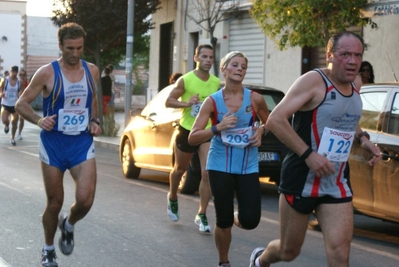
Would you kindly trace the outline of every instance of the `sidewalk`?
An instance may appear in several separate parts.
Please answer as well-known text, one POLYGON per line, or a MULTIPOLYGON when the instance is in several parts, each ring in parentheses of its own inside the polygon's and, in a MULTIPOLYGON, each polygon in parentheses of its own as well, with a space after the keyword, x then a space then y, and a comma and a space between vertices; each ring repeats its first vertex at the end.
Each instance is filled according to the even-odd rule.
POLYGON ((122 133, 125 127, 125 113, 121 112, 115 112, 114 117, 115 120, 117 125, 119 125, 119 129, 116 137, 112 137, 104 136, 94 137, 94 140, 96 147, 102 147, 110 149, 117 151, 119 151, 119 144, 122 133))
MULTIPOLYGON (((116 111, 114 115, 114 119, 115 119, 117 125, 119 125, 119 129, 116 137, 110 137, 104 136, 94 137, 94 140, 96 147, 102 147, 110 149, 117 151, 119 151, 119 144, 122 133, 125 127, 125 113, 121 111, 116 111)), ((43 114, 41 110, 36 110, 35 112, 41 116, 43 114)), ((24 124, 28 124, 30 123, 26 123, 24 124)))

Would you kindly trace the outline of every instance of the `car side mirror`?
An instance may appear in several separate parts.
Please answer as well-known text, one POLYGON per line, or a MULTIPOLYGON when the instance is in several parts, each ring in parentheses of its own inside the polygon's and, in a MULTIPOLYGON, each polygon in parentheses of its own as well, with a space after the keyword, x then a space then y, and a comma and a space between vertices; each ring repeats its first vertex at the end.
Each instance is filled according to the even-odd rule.
POLYGON ((141 114, 142 110, 144 109, 141 108, 136 109, 130 110, 130 116, 133 117, 138 115, 141 114))
POLYGON ((153 113, 150 113, 147 117, 148 120, 155 121, 155 119, 157 115, 154 111, 153 113))

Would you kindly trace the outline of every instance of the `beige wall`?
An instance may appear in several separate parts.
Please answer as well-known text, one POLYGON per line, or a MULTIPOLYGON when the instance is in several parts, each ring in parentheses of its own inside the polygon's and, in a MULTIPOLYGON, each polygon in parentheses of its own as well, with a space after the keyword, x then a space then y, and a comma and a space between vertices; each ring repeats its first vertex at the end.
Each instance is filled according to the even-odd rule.
MULTIPOLYGON (((174 42, 173 71, 178 71, 184 73, 191 70, 193 56, 192 51, 194 48, 189 36, 192 33, 200 32, 199 37, 201 43, 209 39, 209 33, 188 19, 184 19, 184 16, 177 10, 184 10, 187 1, 163 0, 161 6, 163 8, 153 15, 153 21, 156 22, 155 27, 151 32, 150 57, 150 64, 149 68, 150 78, 147 99, 151 99, 158 91, 158 80, 159 64, 160 42, 159 38, 160 34, 160 25, 170 22, 174 22, 175 37, 174 42)), ((286 92, 295 79, 300 76, 301 68, 301 48, 290 49, 283 51, 279 51, 276 44, 267 38, 264 55, 265 61, 265 76, 263 85, 277 88, 286 92)), ((229 39, 222 38, 228 30, 228 22, 219 24, 214 33, 215 36, 218 40, 218 50, 216 55, 218 62, 228 51, 228 45, 229 39)))
MULTIPOLYGON (((205 31, 200 29, 199 26, 189 20, 184 18, 177 10, 184 10, 184 5, 188 2, 181 0, 162 0, 162 9, 157 12, 153 17, 153 21, 156 22, 155 29, 151 31, 150 66, 149 74, 150 72, 149 93, 146 99, 150 99, 157 93, 158 87, 158 75, 159 63, 158 59, 160 51, 159 45, 160 25, 169 22, 174 22, 175 31, 173 71, 185 72, 190 71, 192 56, 193 45, 190 39, 190 33, 196 32, 200 32, 199 39, 204 40, 209 39, 209 34, 205 31)), ((391 15, 374 18, 372 19, 379 25, 379 30, 371 30, 368 26, 364 30, 364 34, 365 40, 369 47, 365 52, 364 59, 370 61, 375 70, 376 82, 384 82, 393 81, 392 71, 385 53, 386 50, 390 58, 397 77, 399 78, 399 50, 398 46, 399 40, 399 35, 397 30, 399 27, 399 15, 391 15)), ((265 58, 265 74, 263 85, 273 87, 286 92, 292 84, 301 74, 302 49, 298 47, 280 51, 275 43, 266 37, 265 48, 264 54, 260 55, 265 58)), ((219 24, 214 34, 218 39, 218 45, 217 58, 218 60, 228 52, 228 46, 229 39, 222 39, 229 29, 228 22, 219 24)), ((397 1, 386 1, 391 3, 397 1)))
POLYGON ((26 1, 22 1, 0 0, 0 20, 2 24, 0 28, 0 74, 9 69, 11 66, 16 65, 20 67, 20 68, 25 67, 26 62, 25 59, 27 45, 26 36, 26 1))
POLYGON ((378 24, 378 29, 374 30, 369 27, 364 28, 364 39, 368 47, 364 54, 364 60, 369 61, 373 66, 375 78, 375 82, 393 82, 394 80, 390 63, 391 62, 397 78, 399 80, 399 31, 398 33, 399 25, 399 15, 386 15, 388 16, 375 17, 371 19, 378 24), (388 56, 390 60, 389 63, 388 56))
POLYGON ((25 15, 26 13, 26 2, 28 1, 22 0, 0 0, 0 12, 3 13, 11 13, 25 15))
POLYGON ((265 65, 265 83, 264 85, 278 89, 286 93, 291 85, 301 74, 301 48, 293 48, 282 51, 278 50, 277 44, 268 38, 267 37, 265 55, 266 60, 265 65))

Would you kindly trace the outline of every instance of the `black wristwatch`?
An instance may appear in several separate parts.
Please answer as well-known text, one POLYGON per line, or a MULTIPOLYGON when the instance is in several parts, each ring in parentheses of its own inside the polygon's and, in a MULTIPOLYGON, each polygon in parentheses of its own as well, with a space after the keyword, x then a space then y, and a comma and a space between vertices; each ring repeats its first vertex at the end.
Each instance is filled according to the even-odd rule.
POLYGON ((91 118, 91 120, 89 121, 96 123, 97 125, 101 125, 100 124, 99 118, 91 118))

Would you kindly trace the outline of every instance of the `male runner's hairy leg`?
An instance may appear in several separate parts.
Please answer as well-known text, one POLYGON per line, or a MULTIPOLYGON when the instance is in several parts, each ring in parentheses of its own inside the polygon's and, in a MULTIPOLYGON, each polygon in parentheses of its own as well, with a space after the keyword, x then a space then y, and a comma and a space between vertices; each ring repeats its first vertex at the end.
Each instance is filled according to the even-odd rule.
POLYGON ((349 266, 350 245, 352 240, 353 232, 353 207, 352 202, 345 202, 347 203, 325 204, 321 204, 316 210, 317 217, 321 226, 327 255, 328 267, 345 267, 349 266))
POLYGON ((75 203, 71 206, 70 213, 68 219, 69 223, 73 225, 87 214, 91 208, 93 204, 95 195, 97 175, 96 172, 96 162, 94 158, 92 158, 83 162, 69 170, 74 180, 75 184, 75 203))
POLYGON ((193 153, 187 153, 182 151, 174 144, 175 161, 173 170, 170 172, 169 179, 170 186, 169 199, 173 201, 177 201, 177 195, 178 187, 180 183, 182 175, 185 173, 188 167, 193 153))
POLYGON ((279 212, 280 234, 280 239, 277 239, 270 242, 264 252, 260 257, 261 266, 266 267, 273 263, 280 261, 291 261, 296 258, 299 254, 305 238, 309 214, 303 214, 296 211, 287 203, 284 194, 280 194, 279 203, 279 212))
POLYGON ((62 171, 55 167, 48 165, 41 161, 41 165, 43 176, 43 180, 46 194, 47 198, 47 203, 42 218, 42 222, 44 230, 45 240, 46 245, 52 245, 54 241, 54 237, 57 230, 58 222, 58 216, 63 204, 64 199, 63 178, 64 174, 62 171))
POLYGON ((205 169, 210 145, 210 141, 205 143, 201 144, 199 148, 198 153, 200 161, 201 171, 201 179, 199 187, 200 203, 198 214, 206 214, 206 212, 209 202, 211 198, 211 191, 209 181, 208 171, 205 169))

